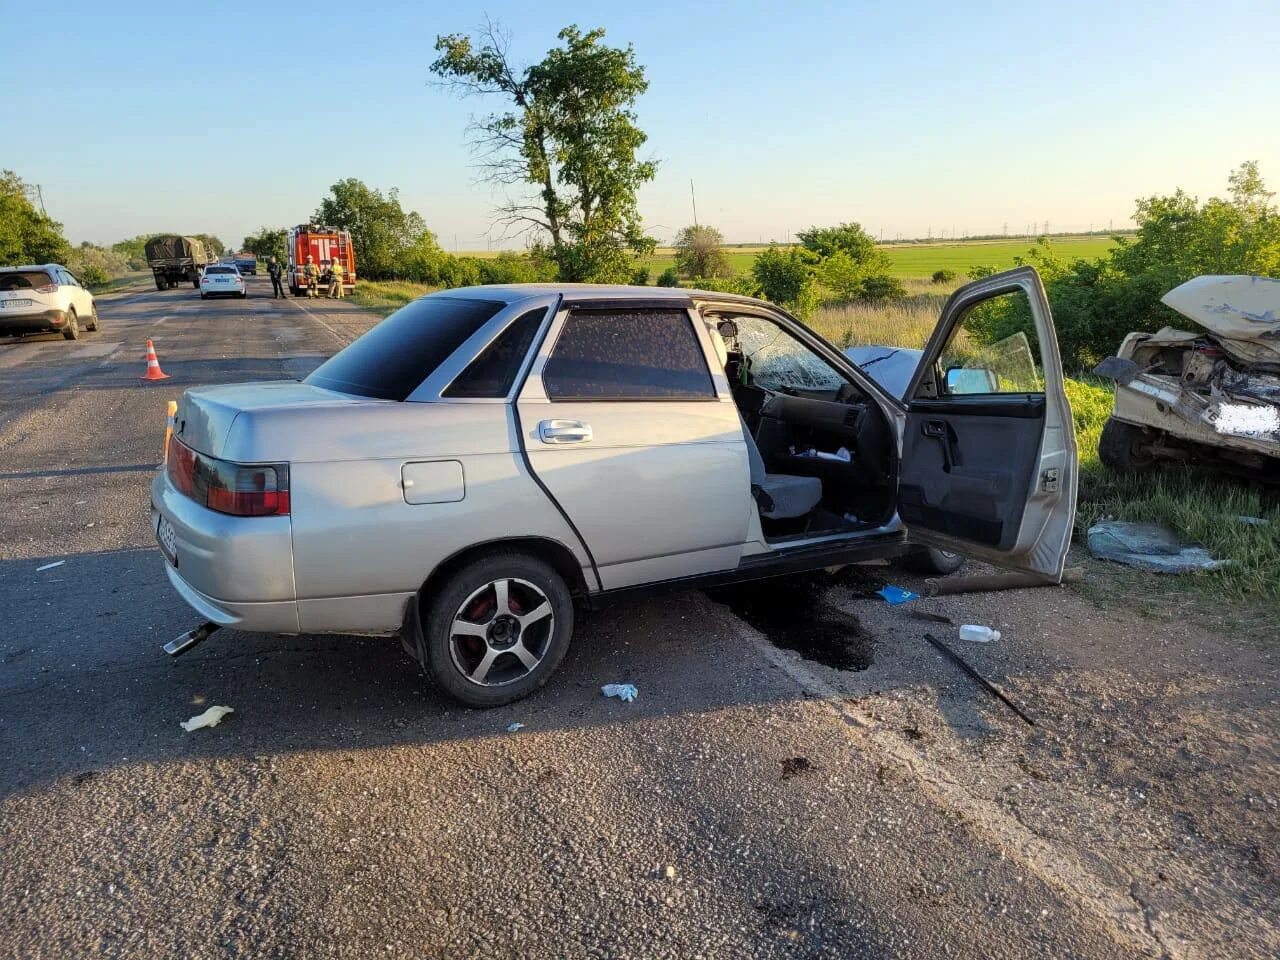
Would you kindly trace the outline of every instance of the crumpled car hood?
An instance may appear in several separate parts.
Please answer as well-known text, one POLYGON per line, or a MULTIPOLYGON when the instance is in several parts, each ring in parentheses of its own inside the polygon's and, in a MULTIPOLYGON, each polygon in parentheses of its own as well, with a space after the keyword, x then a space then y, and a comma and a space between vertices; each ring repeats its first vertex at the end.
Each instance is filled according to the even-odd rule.
POLYGON ((1202 326, 1220 339, 1249 343, 1255 345, 1255 349, 1246 351, 1254 361, 1268 359, 1274 362, 1280 361, 1280 280, 1254 276, 1211 276, 1198 277, 1175 288, 1162 297, 1163 303, 1202 326))

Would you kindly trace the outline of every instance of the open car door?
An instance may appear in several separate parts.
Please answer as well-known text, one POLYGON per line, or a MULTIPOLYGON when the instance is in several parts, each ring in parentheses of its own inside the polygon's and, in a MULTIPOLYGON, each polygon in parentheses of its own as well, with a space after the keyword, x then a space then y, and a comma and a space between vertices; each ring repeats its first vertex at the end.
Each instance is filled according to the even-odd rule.
POLYGON ((1071 536, 1076 504, 1078 458, 1057 341, 1043 285, 1034 269, 1023 267, 978 280, 959 289, 948 301, 905 394, 906 413, 899 478, 898 509, 910 539, 1060 581, 1071 536))

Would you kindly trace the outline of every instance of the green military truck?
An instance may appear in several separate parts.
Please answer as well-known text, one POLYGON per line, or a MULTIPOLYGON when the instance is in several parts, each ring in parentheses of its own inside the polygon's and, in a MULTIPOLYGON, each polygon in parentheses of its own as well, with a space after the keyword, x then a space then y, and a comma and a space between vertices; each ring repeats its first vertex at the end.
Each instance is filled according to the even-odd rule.
POLYGON ((171 289, 183 280, 190 281, 193 287, 198 289, 202 268, 211 261, 202 242, 192 237, 176 236, 159 236, 148 241, 145 246, 145 254, 148 265, 152 269, 157 290, 171 289))

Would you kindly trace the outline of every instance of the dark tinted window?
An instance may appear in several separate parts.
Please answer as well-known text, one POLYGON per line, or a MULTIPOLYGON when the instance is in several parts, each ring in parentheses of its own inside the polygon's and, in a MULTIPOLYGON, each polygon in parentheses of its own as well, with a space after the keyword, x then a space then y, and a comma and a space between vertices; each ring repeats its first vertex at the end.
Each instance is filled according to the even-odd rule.
POLYGON ((542 374, 547 394, 552 399, 692 399, 715 398, 714 388, 704 355, 685 310, 648 309, 642 310, 574 311, 569 317, 542 374))
POLYGON ((403 400, 469 337, 502 308, 503 303, 432 296, 414 301, 397 311, 315 370, 304 382, 333 390, 378 399, 403 400))
POLYGON ((509 393, 521 364, 527 353, 546 311, 540 308, 523 315, 510 324, 452 383, 444 392, 443 396, 461 398, 504 398, 509 393))
POLYGON ((206 274, 215 275, 222 274, 229 275, 239 273, 234 267, 224 267, 212 266, 206 268, 205 272, 206 274))
POLYGON ((16 272, 0 272, 0 290, 10 290, 29 289, 48 285, 53 282, 49 274, 43 271, 18 271, 16 272))

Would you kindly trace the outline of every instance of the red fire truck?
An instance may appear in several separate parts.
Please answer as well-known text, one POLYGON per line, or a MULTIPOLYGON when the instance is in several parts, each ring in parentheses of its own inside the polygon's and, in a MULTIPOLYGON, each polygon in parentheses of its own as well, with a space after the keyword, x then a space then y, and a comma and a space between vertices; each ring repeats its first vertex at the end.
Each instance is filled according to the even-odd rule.
POLYGON ((349 232, 312 224, 303 224, 288 230, 288 264, 290 289, 296 296, 306 292, 306 283, 304 272, 307 257, 311 256, 321 272, 321 293, 328 287, 330 266, 335 259, 344 266, 343 288, 348 293, 353 291, 356 278, 354 252, 349 232))

